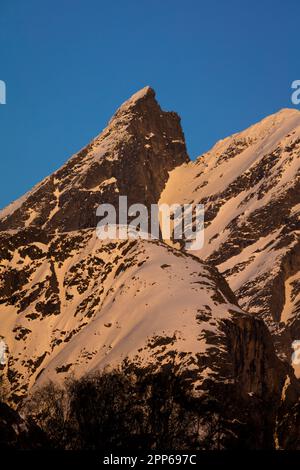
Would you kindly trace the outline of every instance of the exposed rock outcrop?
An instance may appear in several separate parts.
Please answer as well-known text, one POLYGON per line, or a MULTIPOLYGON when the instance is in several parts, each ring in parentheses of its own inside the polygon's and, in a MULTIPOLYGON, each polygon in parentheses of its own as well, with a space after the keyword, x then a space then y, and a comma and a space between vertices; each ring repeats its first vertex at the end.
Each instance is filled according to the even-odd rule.
POLYGON ((84 148, 76 154, 62 167, 50 176, 46 178, 27 194, 0 213, 0 230, 17 229, 33 226, 52 232, 56 229, 66 231, 95 227, 97 222, 96 209, 100 203, 110 203, 117 207, 119 195, 128 196, 128 204, 139 203, 149 206, 157 202, 168 178, 168 172, 177 166, 189 160, 186 149, 184 137, 180 124, 180 119, 175 112, 163 112, 155 99, 155 93, 149 86, 134 95, 119 108, 104 131, 84 148))

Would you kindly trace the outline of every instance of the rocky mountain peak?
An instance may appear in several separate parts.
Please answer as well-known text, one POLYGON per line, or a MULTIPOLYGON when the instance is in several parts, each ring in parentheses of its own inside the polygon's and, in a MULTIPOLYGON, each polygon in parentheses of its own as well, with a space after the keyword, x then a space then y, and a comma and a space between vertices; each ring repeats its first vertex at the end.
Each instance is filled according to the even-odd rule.
POLYGON ((138 112, 142 112, 146 110, 146 109, 150 107, 156 106, 161 113, 161 109, 155 97, 156 95, 154 90, 150 86, 146 86, 135 93, 126 101, 120 106, 112 118, 110 123, 120 116, 127 113, 132 112, 134 109, 138 112))
POLYGON ((161 109, 155 98, 155 93, 151 87, 145 87, 134 95, 119 108, 105 129, 85 147, 72 157, 61 168, 45 179, 24 196, 0 213, 0 230, 17 229, 34 226, 52 231, 58 230, 62 232, 97 226, 96 209, 100 203, 118 204, 119 195, 127 195, 129 204, 142 203, 147 206, 157 202, 168 178, 168 172, 177 166, 189 160, 179 116, 173 112, 166 112, 161 109))

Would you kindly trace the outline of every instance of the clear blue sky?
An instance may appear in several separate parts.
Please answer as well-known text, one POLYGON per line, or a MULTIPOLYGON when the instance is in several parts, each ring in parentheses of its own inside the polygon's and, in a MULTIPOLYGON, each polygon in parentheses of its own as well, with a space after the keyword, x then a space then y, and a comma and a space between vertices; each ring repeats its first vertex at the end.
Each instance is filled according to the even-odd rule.
POLYGON ((148 84, 156 90, 158 99, 164 109, 177 111, 181 116, 190 156, 195 157, 211 147, 215 141, 244 128, 267 115, 283 107, 293 107, 290 100, 292 81, 300 78, 299 32, 300 0, 211 0, 207 1, 191 0, 0 0, 0 79, 7 83, 7 105, 0 105, 0 143, 1 165, 0 208, 21 195, 37 182, 60 166, 70 156, 101 131, 117 107, 135 91, 148 84))

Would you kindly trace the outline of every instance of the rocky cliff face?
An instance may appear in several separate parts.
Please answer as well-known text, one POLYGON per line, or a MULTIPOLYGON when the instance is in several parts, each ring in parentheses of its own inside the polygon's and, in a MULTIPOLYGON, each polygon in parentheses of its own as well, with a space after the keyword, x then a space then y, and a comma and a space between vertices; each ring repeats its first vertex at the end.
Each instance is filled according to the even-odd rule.
POLYGON ((247 446, 256 448, 292 445, 284 430, 283 421, 297 434, 295 423, 288 418, 291 412, 296 423, 299 387, 291 368, 278 359, 271 336, 273 326, 279 327, 283 315, 274 298, 275 293, 284 304, 285 296, 295 297, 297 282, 297 201, 295 175, 298 151, 296 128, 300 122, 298 113, 284 112, 267 119, 263 125, 219 143, 213 151, 193 162, 189 162, 178 115, 161 111, 151 88, 147 87, 123 104, 102 133, 58 170, 0 213, 0 335, 7 344, 8 363, 4 369, 11 388, 11 400, 17 404, 31 390, 50 379, 61 382, 70 373, 79 376, 129 359, 140 365, 154 364, 158 367, 175 363, 182 372, 190 377, 194 394, 213 396, 229 422, 239 421, 253 430, 247 446), (168 246, 163 241, 121 240, 99 241, 95 235, 96 207, 101 203, 117 204, 119 195, 128 195, 128 203, 182 202, 204 202, 206 210, 206 247, 197 257, 168 246), (227 278, 227 282, 213 265, 220 267, 227 278), (289 228, 283 228, 283 218, 289 219, 289 228), (253 287, 259 282, 259 292, 253 287))
POLYGON ((89 144, 70 159, 64 166, 41 182, 27 194, 0 213, 0 230, 17 229, 31 226, 38 227, 51 232, 55 230, 66 231, 95 227, 97 222, 96 209, 100 203, 110 203, 118 207, 118 197, 125 194, 128 198, 128 204, 139 203, 149 206, 157 202, 168 178, 168 171, 188 160, 184 137, 180 124, 180 119, 175 112, 163 112, 155 99, 155 93, 149 86, 134 95, 119 108, 109 123, 106 129, 89 144))

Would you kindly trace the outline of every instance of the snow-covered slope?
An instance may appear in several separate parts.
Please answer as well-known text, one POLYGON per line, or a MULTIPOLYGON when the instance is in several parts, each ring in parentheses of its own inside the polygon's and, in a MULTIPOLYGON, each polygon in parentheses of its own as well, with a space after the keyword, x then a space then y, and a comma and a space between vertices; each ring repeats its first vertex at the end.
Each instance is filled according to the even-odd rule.
POLYGON ((300 111, 285 109, 268 117, 244 131, 218 142, 211 150, 194 161, 178 167, 170 173, 170 177, 161 197, 161 202, 174 203, 203 203, 205 207, 205 246, 197 255, 215 264, 225 276, 243 308, 264 318, 279 342, 279 349, 290 360, 292 339, 300 339, 299 319, 300 307, 300 246, 299 242, 300 226, 299 218, 300 208, 300 111))
POLYGON ((269 333, 263 321, 243 312, 237 305, 235 298, 224 279, 216 269, 192 256, 173 249, 163 243, 137 240, 99 241, 92 229, 47 236, 39 230, 29 229, 1 235, 2 258, 1 267, 1 333, 7 345, 9 360, 6 371, 12 390, 12 397, 15 404, 32 389, 48 381, 60 382, 71 373, 79 377, 89 372, 118 365, 126 359, 142 367, 150 366, 158 369, 172 365, 190 381, 195 394, 207 394, 222 404, 225 395, 229 401, 232 393, 231 414, 243 417, 245 408, 256 408, 266 402, 273 402, 273 414, 266 416, 264 410, 255 417, 258 426, 267 419, 262 435, 272 436, 280 408, 290 407, 298 393, 297 383, 277 358, 269 333), (282 399, 283 389, 287 398, 282 399))
MULTIPOLYGON (((47 245, 40 241, 23 245, 17 234, 13 237, 2 236, 2 247, 8 242, 7 259, 2 258, 1 275, 1 333, 7 343, 10 359, 9 369, 16 389, 34 383, 37 377, 44 379, 55 374, 55 378, 63 377, 66 371, 81 375, 96 368, 119 363, 127 357, 139 356, 139 360, 151 361, 182 360, 182 364, 197 362, 197 357, 207 354, 211 343, 210 339, 222 336, 218 324, 220 320, 231 317, 236 312, 241 313, 230 290, 217 271, 197 260, 175 251, 160 243, 133 240, 102 242, 98 240, 93 229, 56 235, 47 245)), ((207 367, 203 367, 206 375, 213 372, 207 367)))

